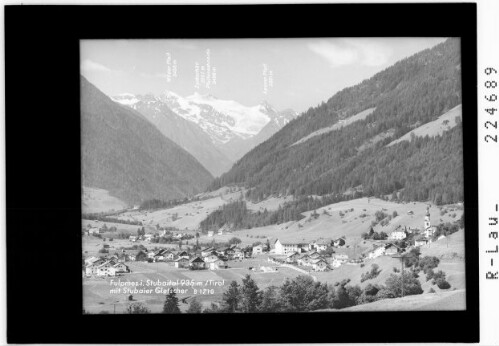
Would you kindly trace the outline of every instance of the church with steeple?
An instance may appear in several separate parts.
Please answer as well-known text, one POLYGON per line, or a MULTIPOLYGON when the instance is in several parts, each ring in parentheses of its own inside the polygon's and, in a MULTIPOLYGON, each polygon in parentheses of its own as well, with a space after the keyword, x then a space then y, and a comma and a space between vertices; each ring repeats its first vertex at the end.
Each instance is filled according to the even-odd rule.
POLYGON ((432 226, 431 227, 430 214, 430 210, 429 212, 430 207, 428 204, 427 208, 424 221, 424 234, 426 238, 428 238, 429 241, 431 241, 431 239, 436 230, 436 227, 432 226))

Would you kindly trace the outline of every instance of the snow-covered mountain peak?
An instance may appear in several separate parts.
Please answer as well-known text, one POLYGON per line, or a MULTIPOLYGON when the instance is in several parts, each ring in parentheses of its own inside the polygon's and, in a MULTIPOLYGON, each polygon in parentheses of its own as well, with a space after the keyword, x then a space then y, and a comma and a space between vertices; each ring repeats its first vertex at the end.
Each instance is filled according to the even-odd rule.
POLYGON ((138 110, 147 107, 157 115, 153 116, 154 120, 162 112, 165 106, 182 118, 194 123, 210 136, 213 143, 225 144, 234 139, 245 140, 256 136, 267 125, 272 121, 279 127, 290 121, 266 101, 254 106, 246 106, 236 101, 219 99, 211 94, 201 94, 197 92, 189 96, 185 97, 166 89, 159 97, 150 94, 144 95, 122 94, 112 97, 114 101, 138 110))

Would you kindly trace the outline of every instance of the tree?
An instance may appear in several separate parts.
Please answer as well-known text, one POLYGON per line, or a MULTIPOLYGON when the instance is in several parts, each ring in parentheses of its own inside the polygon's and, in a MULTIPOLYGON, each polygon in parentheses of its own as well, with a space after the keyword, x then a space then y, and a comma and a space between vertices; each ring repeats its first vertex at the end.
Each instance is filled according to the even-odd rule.
POLYGON ((141 250, 137 253, 136 257, 136 261, 146 261, 148 258, 147 254, 143 251, 141 250))
POLYGON ((404 296, 410 295, 414 295, 423 293, 421 286, 420 281, 416 278, 409 272, 404 272, 399 275, 393 274, 386 280, 385 284, 388 291, 392 293, 394 297, 402 297, 402 283, 403 281, 404 292, 404 296))
POLYGON ((138 302, 127 305, 126 310, 125 310, 127 314, 148 314, 152 312, 143 304, 139 302, 138 302))
POLYGON ((301 275, 292 280, 287 279, 281 287, 279 293, 282 303, 282 310, 291 312, 310 311, 329 307, 329 291, 326 285, 319 282, 314 282, 310 276, 301 275))
MULTIPOLYGON (((341 282, 336 283, 335 291, 332 302, 332 307, 335 309, 341 309, 346 307, 353 306, 358 303, 350 298, 354 297, 354 294, 350 294, 348 289, 346 286, 350 281, 350 279, 346 279, 341 282)), ((355 292, 350 292, 351 293, 355 292)))
POLYGON ((197 298, 193 298, 190 303, 189 306, 188 310, 187 308, 187 313, 201 313, 202 311, 202 305, 195 299, 197 298))
POLYGON ((278 290, 279 289, 274 286, 269 286, 263 291, 262 296, 261 302, 259 307, 259 311, 262 312, 277 312, 281 311, 281 307, 279 294, 278 290))
POLYGON ((165 302, 163 308, 163 313, 180 313, 178 299, 174 290, 170 289, 169 293, 166 296, 165 302))
POLYGON ((248 274, 243 278, 242 283, 243 283, 241 291, 241 308, 242 312, 256 312, 261 302, 261 293, 255 281, 251 278, 249 274, 248 274))
POLYGON ((240 287, 236 281, 232 281, 229 287, 226 292, 223 293, 222 303, 225 310, 226 310, 233 313, 237 311, 241 300, 241 296, 240 287))
POLYGON ((241 239, 240 239, 236 237, 231 237, 233 238, 229 239, 228 244, 231 245, 239 244, 241 243, 241 239))

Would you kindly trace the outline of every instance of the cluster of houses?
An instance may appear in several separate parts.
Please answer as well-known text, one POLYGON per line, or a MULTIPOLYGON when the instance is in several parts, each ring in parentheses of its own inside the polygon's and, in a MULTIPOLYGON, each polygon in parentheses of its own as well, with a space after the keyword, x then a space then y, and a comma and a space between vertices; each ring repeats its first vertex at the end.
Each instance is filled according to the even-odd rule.
MULTIPOLYGON (((150 233, 142 235, 130 235, 128 239, 132 242, 142 241, 146 241, 151 242, 153 238, 160 238, 165 237, 167 232, 166 230, 163 230, 156 234, 154 234, 150 233)), ((178 232, 173 232, 170 237, 177 240, 190 239, 194 237, 190 234, 178 232)))
POLYGON ((337 268, 343 264, 349 261, 348 255, 344 254, 334 254, 331 258, 327 258, 318 253, 316 250, 310 250, 304 253, 300 253, 296 252, 288 254, 285 258, 281 258, 269 256, 268 261, 278 265, 286 264, 295 265, 303 267, 310 267, 311 270, 316 271, 326 271, 330 269, 337 268))
POLYGON ((265 249, 265 245, 257 245, 246 251, 235 245, 220 248, 208 247, 196 253, 190 253, 184 250, 174 251, 172 249, 162 248, 148 251, 144 249, 130 250, 123 249, 110 257, 105 256, 101 257, 92 256, 85 259, 85 274, 88 276, 115 276, 121 273, 129 272, 129 268, 125 264, 125 262, 141 261, 154 262, 167 262, 173 265, 177 268, 184 268, 194 270, 206 269, 213 270, 223 269, 227 268, 227 261, 232 260, 242 260, 246 258, 250 258, 255 254, 262 254, 265 249))
POLYGON ((324 239, 318 240, 308 243, 292 242, 288 242, 282 241, 278 239, 274 242, 275 254, 282 255, 287 255, 295 253, 304 253, 309 251, 314 250, 318 252, 325 251, 327 248, 332 247, 340 248, 345 246, 346 242, 345 238, 340 238, 336 239, 324 239))
POLYGON ((114 276, 130 272, 129 267, 118 259, 118 256, 112 256, 109 258, 101 258, 92 256, 85 259, 85 266, 84 270, 86 276, 97 276, 101 277, 114 276))

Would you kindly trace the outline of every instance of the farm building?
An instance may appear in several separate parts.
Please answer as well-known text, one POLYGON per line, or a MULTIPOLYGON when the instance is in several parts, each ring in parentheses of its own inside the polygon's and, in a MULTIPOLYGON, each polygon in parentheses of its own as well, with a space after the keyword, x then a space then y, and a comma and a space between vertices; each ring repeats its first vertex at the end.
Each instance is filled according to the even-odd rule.
POLYGON ((225 269, 227 267, 226 263, 222 260, 218 258, 214 258, 210 257, 210 258, 205 259, 205 263, 207 268, 211 270, 225 269))
POLYGON ((112 262, 108 261, 96 267, 95 275, 100 276, 115 276, 117 271, 112 262))
POLYGON ((302 254, 304 255, 299 256, 296 261, 298 265, 305 266, 309 265, 309 261, 311 260, 307 254, 302 254))
POLYGON ((301 255, 297 252, 295 252, 287 255, 286 260, 287 263, 295 263, 299 257, 301 255))
POLYGON ((208 256, 203 257, 203 260, 206 262, 211 262, 219 259, 219 257, 217 255, 211 254, 208 256))
POLYGON ((312 259, 310 262, 311 265, 314 271, 326 271, 327 269, 327 262, 322 258, 318 258, 316 259, 312 259))
POLYGON ((212 231, 208 231, 207 236, 209 237, 213 237, 214 236, 214 232, 212 231))
POLYGON ((174 264, 176 268, 188 268, 189 266, 189 260, 183 257, 176 257, 178 258, 174 259, 174 264))
POLYGON ((309 251, 311 252, 307 253, 308 257, 312 259, 316 259, 322 256, 316 251, 309 251))
POLYGON ((99 258, 94 256, 90 256, 85 259, 85 264, 87 265, 92 264, 97 261, 99 260, 99 258))
POLYGON ((177 253, 177 256, 183 258, 189 259, 189 253, 188 253, 185 251, 179 251, 181 252, 177 253))
POLYGON ((130 236, 129 239, 130 241, 135 242, 137 241, 137 236, 130 236))
POLYGON ((387 244, 385 247, 385 252, 384 254, 388 256, 396 255, 398 253, 398 249, 395 245, 391 244, 387 244))
POLYGON ((195 257, 190 260, 189 261, 189 265, 190 269, 195 269, 193 270, 201 269, 205 269, 205 263, 203 259, 199 257, 195 257))

